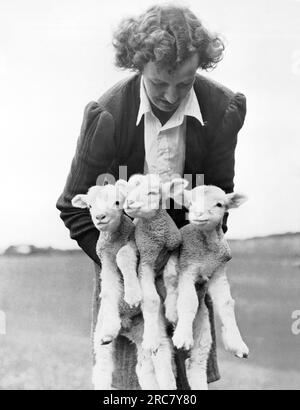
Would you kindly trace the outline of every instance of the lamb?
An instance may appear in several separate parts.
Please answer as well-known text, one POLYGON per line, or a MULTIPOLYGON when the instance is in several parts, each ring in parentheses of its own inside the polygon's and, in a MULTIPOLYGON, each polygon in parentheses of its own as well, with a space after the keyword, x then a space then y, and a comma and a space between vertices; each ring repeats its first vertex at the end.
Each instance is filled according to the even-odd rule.
POLYGON ((124 206, 125 212, 131 217, 136 218, 135 241, 140 254, 139 275, 143 297, 142 308, 145 329, 144 330, 143 345, 144 349, 156 352, 159 346, 160 336, 160 325, 161 321, 160 312, 160 298, 156 290, 154 266, 156 261, 163 250, 173 251, 178 248, 181 242, 181 236, 180 232, 171 218, 163 207, 167 194, 172 188, 172 183, 162 183, 158 175, 149 174, 147 175, 135 175, 129 179, 128 186, 128 194, 124 206))
POLYGON ((186 190, 188 182, 177 178, 174 198, 177 203, 186 207, 189 212, 188 216, 190 223, 181 229, 182 239, 182 245, 179 253, 172 255, 166 268, 164 275, 169 281, 173 280, 173 297, 166 301, 166 317, 174 323, 178 320, 173 337, 174 345, 178 348, 183 348, 190 351, 190 357, 186 363, 187 375, 191 389, 207 390, 206 367, 208 357, 212 344, 208 310, 203 300, 200 307, 195 287, 195 282, 202 282, 211 296, 222 327, 222 337, 225 349, 242 358, 248 357, 249 351, 241 336, 235 319, 234 304, 226 274, 226 264, 231 258, 231 252, 222 230, 222 221, 226 210, 238 207, 246 200, 246 196, 236 193, 227 194, 219 188, 214 186, 199 186, 190 191, 186 190), (176 291, 178 292, 177 307, 174 303, 176 291), (179 272, 178 289, 175 283, 179 272))
MULTIPOLYGON (((112 389, 114 339, 121 333, 137 345, 137 374, 141 388, 152 390, 174 388, 174 383, 169 384, 173 381, 161 366, 165 366, 165 361, 171 362, 171 351, 166 358, 165 349, 160 348, 157 353, 157 358, 153 358, 150 352, 142 348, 143 323, 141 320, 129 319, 141 312, 137 307, 142 298, 137 272, 138 255, 134 239, 135 224, 123 213, 123 206, 127 191, 127 182, 120 180, 115 185, 95 186, 90 189, 87 195, 77 195, 72 202, 73 206, 83 208, 89 208, 92 219, 100 234, 97 246, 97 253, 102 264, 101 279, 101 303, 94 336, 95 365, 93 371, 93 383, 97 390, 112 389), (124 286, 121 284, 123 275, 124 286), (123 297, 123 288, 124 287, 124 301, 123 297)), ((161 329, 161 335, 168 339, 161 329)))
POLYGON ((117 336, 121 329, 122 319, 120 313, 119 305, 122 300, 123 287, 120 281, 121 277, 118 268, 122 271, 124 282, 124 300, 129 306, 134 307, 138 306, 141 300, 141 291, 137 275, 137 252, 134 240, 134 225, 130 219, 123 214, 123 205, 126 194, 126 185, 120 180, 115 185, 95 186, 90 188, 86 195, 76 195, 71 202, 74 207, 89 208, 92 220, 95 226, 100 232, 96 250, 102 265, 101 278, 101 304, 94 336, 94 349, 96 357, 96 365, 94 369, 94 383, 99 389, 111 387, 113 366, 112 357, 112 348, 110 344, 117 336))

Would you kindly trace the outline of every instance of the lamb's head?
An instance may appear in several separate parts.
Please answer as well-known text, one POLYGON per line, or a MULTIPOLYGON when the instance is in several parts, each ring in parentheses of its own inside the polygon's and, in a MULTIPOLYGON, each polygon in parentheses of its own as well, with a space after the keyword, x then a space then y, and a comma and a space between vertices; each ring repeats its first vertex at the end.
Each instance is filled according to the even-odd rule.
POLYGON ((172 191, 173 183, 178 179, 163 183, 158 175, 152 174, 146 175, 135 175, 130 178, 128 182, 128 194, 124 206, 125 212, 131 217, 149 219, 155 215, 159 209, 166 207, 166 200, 171 197, 170 192, 172 191))
POLYGON ((178 204, 183 205, 188 209, 188 218, 191 224, 196 225, 199 229, 208 231, 214 229, 221 224, 225 213, 229 209, 236 208, 243 204, 247 200, 246 196, 240 193, 233 193, 227 194, 221 189, 215 186, 199 186, 191 190, 186 190, 187 182, 183 179, 180 186, 179 179, 176 187, 174 199, 178 204))
POLYGON ((94 224, 99 231, 113 232, 117 230, 120 224, 123 207, 127 192, 127 181, 120 180, 114 185, 107 184, 102 186, 94 186, 90 188, 87 194, 80 194, 75 196, 72 201, 72 206, 79 208, 88 208, 90 211, 91 217, 94 224))

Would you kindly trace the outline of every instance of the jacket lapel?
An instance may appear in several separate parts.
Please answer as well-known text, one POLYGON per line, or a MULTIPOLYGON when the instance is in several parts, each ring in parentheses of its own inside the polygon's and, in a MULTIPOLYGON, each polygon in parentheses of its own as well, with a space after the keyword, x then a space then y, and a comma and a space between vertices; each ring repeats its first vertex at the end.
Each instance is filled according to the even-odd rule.
POLYGON ((128 179, 131 175, 138 174, 143 174, 144 172, 145 153, 144 134, 144 120, 142 119, 139 124, 139 125, 135 127, 134 143, 133 148, 129 157, 127 161, 127 165, 128 179))
MULTIPOLYGON (((144 170, 145 153, 144 140, 144 122, 142 119, 137 127, 136 124, 140 103, 140 86, 141 76, 137 74, 133 79, 122 103, 121 119, 119 127, 120 130, 118 156, 115 161, 113 174, 119 177, 119 166, 127 167, 127 178, 135 174, 142 174, 144 170)), ((125 177, 122 171, 122 177, 125 177)))
POLYGON ((144 119, 143 117, 137 127, 136 123, 139 109, 140 105, 140 93, 141 75, 138 75, 135 84, 134 94, 134 99, 137 103, 134 108, 133 113, 134 121, 132 124, 132 128, 129 133, 132 135, 134 140, 132 149, 129 156, 127 164, 128 168, 128 179, 131 175, 138 174, 143 174, 144 172, 145 153, 144 130, 144 119))
POLYGON ((185 167, 184 174, 188 180, 192 181, 192 186, 195 187, 199 179, 199 177, 201 181, 201 177, 196 175, 202 175, 204 172, 204 159, 206 155, 207 151, 206 136, 206 131, 205 127, 200 124, 199 121, 192 117, 187 117, 186 140, 186 146, 185 167))
POLYGON ((195 79, 194 88, 205 125, 200 124, 199 121, 192 117, 188 117, 187 119, 186 140, 185 175, 189 176, 187 179, 192 181, 192 185, 194 188, 197 184, 205 182, 201 176, 204 175, 205 165, 205 159, 207 155, 209 137, 207 121, 208 121, 207 100, 207 91, 203 83, 203 77, 197 74, 195 79))

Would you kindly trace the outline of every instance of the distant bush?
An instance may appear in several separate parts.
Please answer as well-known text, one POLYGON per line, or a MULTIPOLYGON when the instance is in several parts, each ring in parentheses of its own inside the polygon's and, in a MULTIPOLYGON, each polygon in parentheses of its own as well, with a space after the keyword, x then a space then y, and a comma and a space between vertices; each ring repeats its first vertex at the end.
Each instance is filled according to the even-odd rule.
POLYGON ((12 257, 20 256, 24 256, 45 255, 64 255, 81 253, 82 251, 78 249, 70 250, 61 250, 50 247, 37 247, 33 245, 14 245, 10 246, 4 251, 3 256, 14 256, 12 257))

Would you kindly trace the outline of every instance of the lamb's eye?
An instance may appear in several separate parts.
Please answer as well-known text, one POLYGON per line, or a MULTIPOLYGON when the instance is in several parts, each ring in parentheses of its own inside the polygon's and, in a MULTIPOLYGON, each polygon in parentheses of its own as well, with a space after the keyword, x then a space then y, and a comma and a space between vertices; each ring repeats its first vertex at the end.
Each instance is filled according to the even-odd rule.
POLYGON ((91 209, 93 207, 90 205, 88 205, 88 209, 91 209))
POLYGON ((121 202, 117 201, 115 203, 116 206, 119 206, 121 204, 119 203, 121 202))
POLYGON ((152 191, 148 193, 148 196, 156 195, 156 192, 152 191))
POLYGON ((222 208, 223 206, 223 204, 219 202, 216 204, 217 207, 222 208))

